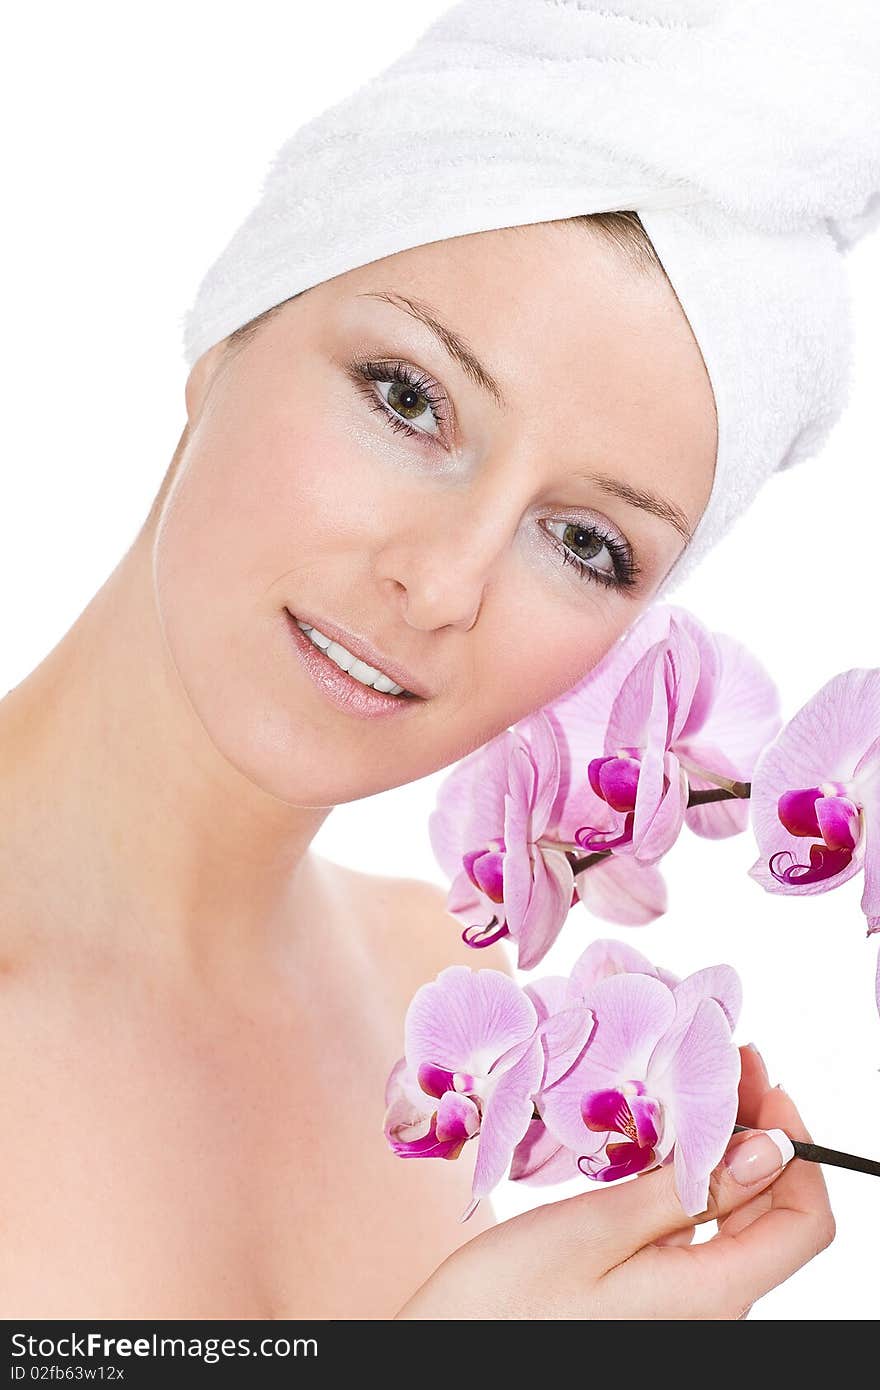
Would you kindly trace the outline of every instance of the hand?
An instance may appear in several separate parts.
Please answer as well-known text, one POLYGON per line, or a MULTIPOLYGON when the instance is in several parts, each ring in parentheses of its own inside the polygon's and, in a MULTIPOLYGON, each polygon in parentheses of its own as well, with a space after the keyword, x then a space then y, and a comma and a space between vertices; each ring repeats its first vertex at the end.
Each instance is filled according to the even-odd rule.
MULTIPOLYGON (((764 1133, 735 1134, 721 1164, 711 1178, 708 1209, 694 1218, 686 1216, 675 1195, 673 1165, 665 1165, 626 1182, 539 1207, 488 1229, 452 1253, 395 1316, 399 1319, 581 1319, 731 1319, 744 1318, 754 1301, 784 1280, 829 1245, 836 1231, 820 1166, 795 1158, 782 1169, 780 1153, 764 1133), (696 1224, 717 1219, 719 1232, 706 1242, 691 1246, 696 1224)), ((763 1063, 754 1048, 742 1048, 739 1121, 758 1131, 781 1128, 794 1139, 810 1139, 789 1096, 770 1086, 763 1063)))

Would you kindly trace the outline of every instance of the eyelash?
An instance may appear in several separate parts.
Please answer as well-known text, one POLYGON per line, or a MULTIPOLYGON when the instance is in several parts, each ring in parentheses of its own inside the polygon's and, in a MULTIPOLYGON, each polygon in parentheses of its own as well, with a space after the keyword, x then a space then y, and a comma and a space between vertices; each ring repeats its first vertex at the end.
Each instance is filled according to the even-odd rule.
POLYGON ((598 537, 607 548, 612 558, 614 573, 610 574, 593 568, 574 554, 569 547, 551 532, 547 532, 551 542, 560 553, 564 563, 573 565, 581 578, 594 580, 607 588, 625 590, 635 586, 640 570, 629 546, 594 523, 586 526, 569 521, 568 525, 579 531, 598 537))
MULTIPOLYGON (((413 427, 394 412, 369 384, 375 382, 394 382, 409 387, 425 399, 439 427, 444 429, 448 419, 445 398, 431 378, 417 371, 401 360, 384 361, 361 361, 352 364, 355 383, 370 405, 392 429, 404 432, 407 436, 423 439, 433 437, 425 431, 413 427)), ((570 526, 599 538, 607 548, 612 558, 614 570, 613 575, 594 568, 581 559, 553 533, 545 530, 551 542, 561 555, 563 563, 572 565, 580 578, 597 582, 606 588, 624 590, 635 586, 641 570, 629 545, 595 524, 584 525, 569 521, 570 526)))
POLYGON ((411 426, 399 416, 394 414, 374 390, 363 386, 363 382, 394 382, 408 387, 422 396, 427 402, 439 427, 446 428, 448 414, 444 396, 432 379, 399 360, 382 362, 366 361, 353 364, 355 370, 362 379, 358 384, 368 402, 385 420, 391 428, 401 430, 409 436, 423 439, 432 437, 424 431, 411 426))

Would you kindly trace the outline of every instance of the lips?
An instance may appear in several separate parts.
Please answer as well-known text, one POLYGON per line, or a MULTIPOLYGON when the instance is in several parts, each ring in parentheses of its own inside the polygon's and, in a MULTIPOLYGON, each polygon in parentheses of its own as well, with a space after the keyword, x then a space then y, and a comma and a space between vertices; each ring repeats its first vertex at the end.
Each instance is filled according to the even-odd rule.
POLYGON ((327 619, 301 611, 295 614, 288 607, 286 611, 295 623, 302 622, 335 641, 369 666, 380 671, 415 698, 430 699, 431 692, 416 674, 400 664, 369 642, 327 619))
MULTIPOLYGON (((414 700, 420 698, 395 684, 393 689, 388 690, 370 681, 361 679, 355 675, 355 666, 363 667, 363 663, 356 659, 349 665, 331 655, 331 648, 340 651, 340 645, 327 637, 325 641, 318 642, 313 640, 314 629, 310 626, 304 627, 299 620, 294 619, 297 627, 304 637, 309 641, 324 660, 336 666, 339 671, 358 684, 366 687, 377 693, 399 700, 414 700)), ((384 672, 377 671, 378 676, 382 678, 385 685, 390 684, 390 677, 386 677, 384 672)), ((370 670, 377 670, 372 666, 370 670)))

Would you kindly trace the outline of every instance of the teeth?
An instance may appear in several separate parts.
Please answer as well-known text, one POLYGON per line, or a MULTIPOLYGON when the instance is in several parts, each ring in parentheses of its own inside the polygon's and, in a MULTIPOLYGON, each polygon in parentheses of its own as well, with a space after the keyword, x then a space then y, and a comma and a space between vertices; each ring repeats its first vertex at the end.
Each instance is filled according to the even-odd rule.
POLYGON ((387 675, 357 658, 340 644, 309 625, 297 620, 297 625, 327 656, 356 680, 381 692, 397 695, 404 693, 404 688, 396 684, 387 675))

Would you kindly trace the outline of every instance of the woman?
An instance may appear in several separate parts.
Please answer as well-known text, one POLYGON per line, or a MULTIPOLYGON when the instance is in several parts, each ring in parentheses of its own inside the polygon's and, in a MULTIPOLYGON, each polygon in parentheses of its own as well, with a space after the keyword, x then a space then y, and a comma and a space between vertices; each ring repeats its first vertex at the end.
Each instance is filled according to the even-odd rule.
MULTIPOLYGON (((783 1160, 766 1134, 738 1135, 714 1180, 706 1220, 719 1218, 722 1237, 689 1250, 694 1224, 677 1206, 667 1169, 493 1226, 485 1203, 464 1228, 455 1223, 470 1191, 467 1164, 397 1164, 381 1136, 381 1097, 411 993, 447 963, 475 961, 450 931, 444 895, 425 883, 357 874, 316 856, 309 844, 333 807, 442 769, 578 681, 658 594, 708 510, 718 475, 717 401, 691 324, 632 216, 522 222, 416 243, 323 277, 238 323, 195 357, 186 386, 186 426, 157 500, 135 542, 63 640, 0 704, 0 777, 7 830, 2 844, 4 1113, 17 1116, 4 1156, 0 1270, 4 1317, 733 1318, 830 1242, 834 1228, 819 1168, 783 1160), (332 638, 331 659, 360 654, 401 693, 361 694, 366 668, 335 678, 317 650, 332 638)), ((758 1056, 744 1049, 741 1123, 805 1136, 793 1104, 769 1083, 758 1056)), ((494 947, 478 963, 507 968, 494 947)))

